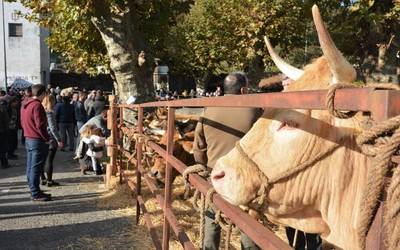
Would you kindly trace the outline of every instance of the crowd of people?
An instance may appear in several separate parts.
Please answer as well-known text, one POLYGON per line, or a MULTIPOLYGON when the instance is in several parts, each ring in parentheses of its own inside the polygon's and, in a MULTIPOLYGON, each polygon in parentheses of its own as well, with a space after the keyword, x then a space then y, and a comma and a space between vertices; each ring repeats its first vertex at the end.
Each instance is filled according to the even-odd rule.
POLYGON ((88 92, 83 90, 78 92, 72 88, 62 90, 58 87, 46 86, 38 84, 23 90, 10 89, 6 91, 0 91, 0 135, 4 142, 0 144, 0 156, 1 168, 8 168, 14 166, 8 162, 19 158, 16 152, 19 142, 25 146, 27 154, 26 173, 32 200, 37 201, 50 201, 52 196, 41 191, 40 185, 45 185, 49 187, 61 185, 53 179, 54 160, 57 150, 75 152, 75 159, 79 159, 82 173, 86 174, 88 170, 92 170, 98 175, 102 175, 102 167, 100 163, 105 145, 105 137, 109 133, 106 128, 107 104, 107 99, 102 90, 88 92))

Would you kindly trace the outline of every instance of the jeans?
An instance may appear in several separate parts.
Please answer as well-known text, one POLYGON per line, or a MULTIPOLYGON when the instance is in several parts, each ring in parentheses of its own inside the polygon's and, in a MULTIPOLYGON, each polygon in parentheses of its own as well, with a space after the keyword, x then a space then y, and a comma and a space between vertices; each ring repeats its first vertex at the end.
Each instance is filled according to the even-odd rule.
POLYGON ((75 147, 74 134, 74 124, 72 123, 59 123, 59 129, 61 136, 62 139, 65 144, 67 143, 67 134, 69 141, 68 139, 69 150, 72 151, 73 151, 75 147))
POLYGON ((55 156, 57 151, 57 147, 50 147, 49 150, 47 159, 47 163, 45 167, 43 172, 42 173, 42 180, 46 180, 49 182, 53 181, 52 180, 53 170, 53 164, 55 156), (45 172, 47 176, 47 178, 46 179, 45 172))
POLYGON ((0 157, 1 167, 6 168, 4 167, 8 167, 7 151, 8 151, 7 133, 5 132, 0 132, 0 138, 2 138, 2 142, 0 144, 0 157))
POLYGON ((18 130, 16 129, 9 129, 8 134, 8 154, 10 155, 14 155, 16 148, 17 150, 18 142, 18 130))
POLYGON ((26 171, 28 183, 31 194, 33 198, 37 197, 41 191, 40 188, 40 176, 43 171, 44 164, 45 164, 48 152, 49 146, 43 140, 37 139, 26 138, 25 142, 25 146, 27 151, 27 167, 26 171))
MULTIPOLYGON (((208 209, 205 214, 205 231, 204 240, 202 248, 204 250, 218 250, 219 248, 221 232, 221 227, 217 224, 214 221, 215 217, 215 213, 212 209, 208 209)), ((260 249, 248 236, 241 232, 241 249, 244 250, 258 250, 260 249)))
POLYGON ((295 244, 294 242, 296 231, 296 229, 289 227, 285 227, 286 233, 289 243, 290 246, 294 247, 294 249, 299 250, 305 250, 303 249, 312 250, 322 250, 322 240, 318 234, 305 233, 305 232, 298 230, 297 231, 297 235, 295 244))

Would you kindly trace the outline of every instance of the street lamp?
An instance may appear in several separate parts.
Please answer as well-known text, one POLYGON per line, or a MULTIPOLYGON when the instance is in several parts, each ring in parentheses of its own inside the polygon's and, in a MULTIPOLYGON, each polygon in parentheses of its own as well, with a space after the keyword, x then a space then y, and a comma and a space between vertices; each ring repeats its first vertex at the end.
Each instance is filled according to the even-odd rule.
POLYGON ((4 57, 3 55, 4 61, 4 67, 5 85, 5 86, 6 91, 8 87, 7 80, 7 68, 6 51, 6 40, 5 35, 6 37, 5 24, 4 6, 4 0, 1 0, 2 10, 2 17, 3 35, 3 49, 4 57))

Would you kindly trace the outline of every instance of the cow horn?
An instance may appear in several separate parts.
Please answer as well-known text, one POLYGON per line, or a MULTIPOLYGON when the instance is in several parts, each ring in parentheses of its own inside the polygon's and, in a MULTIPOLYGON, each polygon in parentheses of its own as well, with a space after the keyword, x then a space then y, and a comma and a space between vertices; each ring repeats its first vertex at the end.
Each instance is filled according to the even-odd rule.
POLYGON ((321 48, 325 57, 327 60, 332 73, 333 77, 332 83, 345 82, 353 82, 356 78, 356 72, 353 66, 346 60, 342 54, 337 48, 334 43, 323 22, 319 9, 317 5, 313 5, 312 10, 313 19, 315 24, 321 48))
POLYGON ((265 35, 264 38, 268 51, 271 57, 278 69, 288 77, 293 80, 297 80, 298 79, 303 75, 304 71, 297 68, 287 63, 276 53, 269 40, 265 35))

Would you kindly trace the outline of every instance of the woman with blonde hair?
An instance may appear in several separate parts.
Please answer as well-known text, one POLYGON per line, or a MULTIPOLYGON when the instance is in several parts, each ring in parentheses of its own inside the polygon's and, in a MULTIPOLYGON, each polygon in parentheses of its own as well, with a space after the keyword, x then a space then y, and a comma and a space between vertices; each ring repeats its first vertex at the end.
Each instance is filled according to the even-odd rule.
POLYGON ((50 136, 49 153, 48 152, 47 163, 41 176, 42 181, 42 185, 46 185, 46 183, 48 187, 54 186, 58 186, 60 184, 52 180, 53 170, 53 163, 58 147, 62 147, 63 143, 61 137, 57 128, 56 123, 54 111, 54 107, 56 103, 56 98, 52 95, 46 95, 43 100, 42 103, 46 113, 48 125, 47 129, 50 136), (45 176, 45 172, 46 174, 48 176, 45 176))

